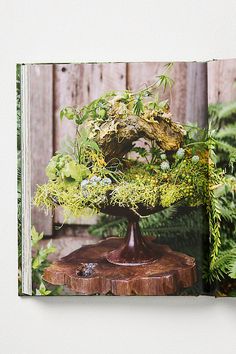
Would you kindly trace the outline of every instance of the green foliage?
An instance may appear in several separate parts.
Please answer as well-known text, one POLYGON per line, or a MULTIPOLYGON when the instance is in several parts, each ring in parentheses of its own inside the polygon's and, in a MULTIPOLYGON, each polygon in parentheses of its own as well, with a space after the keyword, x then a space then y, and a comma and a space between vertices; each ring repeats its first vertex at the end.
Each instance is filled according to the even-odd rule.
MULTIPOLYGON (((222 218, 229 216, 232 211, 232 201, 234 192, 236 187, 234 176, 225 175, 225 170, 232 173, 234 169, 234 165, 236 154, 236 150, 235 141, 232 141, 230 130, 234 124, 232 122, 232 115, 234 111, 234 105, 230 104, 230 109, 226 109, 226 105, 220 105, 209 106, 209 128, 207 134, 203 133, 203 135, 197 127, 192 127, 188 132, 188 136, 192 138, 188 142, 186 146, 205 150, 207 148, 209 157, 208 172, 208 181, 209 179, 207 208, 209 215, 210 247, 210 268, 213 274, 217 274, 215 264, 222 264, 217 262, 222 240, 222 224, 224 224, 224 219, 222 223, 222 218), (190 141, 196 138, 198 135, 198 141, 196 142, 190 141), (231 205, 227 207, 229 195, 231 205), (230 117, 226 115, 226 111, 230 116, 230 117)), ((214 280, 214 275, 209 278, 214 280)))
POLYGON ((31 243, 32 247, 36 247, 39 242, 43 237, 43 233, 38 233, 35 228, 34 225, 31 229, 31 243))
POLYGON ((66 107, 60 112, 60 116, 62 120, 64 116, 65 117, 70 120, 74 120, 74 121, 77 125, 81 125, 84 121, 90 117, 95 120, 98 121, 103 121, 107 118, 108 114, 108 110, 110 106, 108 99, 113 99, 111 98, 115 96, 115 92, 110 92, 93 101, 89 104, 81 108, 77 107, 66 107))
POLYGON ((136 97, 134 101, 133 108, 133 112, 136 116, 140 116, 144 111, 144 106, 142 98, 142 95, 141 94, 137 96, 136 97))
POLYGON ((231 278, 236 279, 236 246, 235 248, 229 251, 228 253, 232 255, 229 265, 228 272, 228 274, 231 278))
POLYGON ((46 184, 38 187, 34 200, 35 205, 48 208, 52 208, 55 203, 63 206, 66 214, 71 214, 75 216, 97 213, 103 207, 108 204, 131 208, 138 213, 138 204, 142 204, 150 208, 160 205, 167 208, 177 202, 184 205, 196 206, 206 202, 208 186, 208 169, 206 164, 203 159, 196 164, 191 161, 192 155, 190 155, 180 161, 174 161, 169 171, 162 170, 161 164, 153 166, 148 164, 133 161, 129 168, 124 167, 122 175, 118 181, 112 179, 110 184, 103 184, 103 175, 91 175, 81 183, 77 183, 77 181, 68 181, 68 179, 59 177, 50 181, 46 184), (98 182, 87 183, 97 177, 98 182))
POLYGON ((98 185, 88 184, 86 189, 75 183, 71 183, 64 180, 58 180, 56 181, 49 181, 48 183, 38 187, 34 200, 35 205, 40 207, 53 208, 55 204, 63 206, 66 221, 68 215, 69 216, 72 215, 76 217, 83 215, 91 215, 99 212, 99 208, 107 203, 107 193, 110 189, 110 185, 104 185, 100 182, 98 185))
POLYGON ((33 254, 32 261, 32 276, 33 290, 33 294, 38 295, 56 295, 60 293, 61 287, 55 287, 51 289, 47 289, 42 279, 43 272, 45 268, 49 266, 48 256, 56 251, 56 248, 52 245, 52 241, 48 242, 45 248, 39 246, 40 241, 44 237, 43 233, 39 234, 36 230, 34 225, 31 230, 31 238, 33 254))
POLYGON ((36 289, 35 295, 40 295, 40 296, 44 295, 42 296, 47 296, 51 294, 51 291, 46 289, 45 284, 42 282, 41 281, 39 288, 40 289, 36 289))
POLYGON ((213 268, 216 260, 221 243, 221 236, 220 232, 221 222, 221 211, 219 201, 216 194, 217 188, 216 186, 220 183, 221 183, 221 181, 214 167, 210 164, 209 165, 209 197, 208 202, 209 224, 210 237, 211 247, 211 260, 210 267, 213 268))
POLYGON ((235 137, 236 133, 236 123, 235 119, 236 115, 236 102, 225 104, 220 104, 210 105, 209 110, 209 127, 211 131, 212 142, 215 144, 216 152, 216 163, 223 168, 225 168, 228 172, 233 173, 236 160, 236 141, 235 137))
MULTIPOLYGON (((228 148, 222 150, 222 141, 232 145, 234 148, 235 141, 234 137, 235 125, 234 104, 229 104, 229 108, 225 105, 214 106, 214 112, 218 111, 217 115, 209 116, 209 124, 211 129, 208 133, 203 130, 193 126, 185 127, 187 132, 185 139, 185 147, 191 149, 192 154, 198 154, 203 156, 207 152, 206 159, 208 155, 212 157, 210 164, 206 165, 206 173, 208 177, 209 185, 204 192, 209 197, 205 201, 207 205, 209 216, 210 238, 210 269, 208 261, 204 273, 204 277, 212 282, 216 280, 220 280, 228 276, 235 279, 236 275, 236 255, 235 251, 236 237, 236 210, 235 201, 236 179, 234 176, 229 174, 232 170, 230 163, 231 156, 228 151, 234 151, 228 148), (227 170, 228 174, 224 175, 223 170, 227 170), (218 168, 213 164, 217 164, 218 168)), ((180 215, 178 220, 174 219, 174 225, 171 226, 172 216, 165 220, 163 213, 159 213, 141 220, 142 233, 151 235, 150 234, 162 237, 163 230, 167 233, 163 236, 168 239, 172 234, 177 241, 176 246, 183 250, 184 233, 188 235, 189 242, 194 239, 194 234, 201 234, 201 231, 203 223, 199 220, 199 215, 195 214, 180 215), (162 228, 159 222, 163 218, 164 227, 162 228), (178 233, 178 229, 181 236, 177 237, 178 233), (186 224, 187 220, 191 224, 186 224), (200 227, 199 231, 196 226, 200 227)), ((101 235, 118 234, 123 235, 126 228, 126 221, 104 216, 99 224, 91 227, 92 234, 101 235)), ((191 171, 190 166, 183 170, 180 162, 179 166, 180 172, 173 170, 179 181, 180 175, 191 177, 189 181, 191 188, 191 178, 196 178, 192 183, 196 187, 200 177, 196 175, 197 171, 191 171)), ((133 150, 142 157, 149 157, 142 148, 136 148, 133 150)), ((176 184, 171 184, 170 188, 166 188, 167 194, 164 194, 164 199, 168 198, 168 194, 172 195, 171 190, 176 184)), ((155 162, 160 164, 160 155, 162 152, 155 150, 155 162)), ((209 114, 211 114, 213 107, 209 107, 209 114)), ((201 190, 203 185, 198 186, 201 190)), ((170 171, 167 175, 169 179, 170 171)), ((195 197, 195 190, 193 194, 195 197)))
MULTIPOLYGON (((167 154, 159 148, 156 141, 146 141, 144 147, 136 147, 132 148, 138 155, 137 159, 122 159, 116 166, 112 163, 107 164, 96 142, 96 132, 104 120, 113 120, 114 132, 116 128, 116 119, 135 114, 147 120, 152 120, 159 115, 169 117, 168 101, 159 102, 157 94, 152 102, 150 99, 153 92, 160 88, 166 89, 172 82, 166 74, 172 65, 168 65, 164 74, 159 77, 155 83, 137 92, 126 91, 119 93, 114 92, 106 94, 81 109, 76 108, 76 114, 80 114, 80 119, 85 123, 90 125, 83 125, 78 131, 72 151, 68 154, 62 153, 53 157, 47 169, 49 180, 47 184, 38 187, 34 200, 35 206, 50 208, 61 204, 65 212, 65 217, 69 214, 76 216, 89 213, 97 213, 100 209, 109 204, 117 206, 130 208, 137 213, 140 204, 144 204, 148 209, 159 205, 165 208, 177 203, 190 206, 196 206, 207 202, 208 192, 208 156, 206 155, 207 143, 203 146, 199 141, 200 132, 191 137, 190 131, 186 136, 184 155, 180 158, 179 151, 167 154), (111 180, 109 185, 102 182, 108 175, 111 180), (105 109, 106 114, 100 112, 105 109), (97 181, 93 181, 94 177, 97 181)), ((69 110, 64 112, 71 120, 74 110, 69 110)), ((74 119, 79 124, 77 115, 74 119)))
POLYGON ((168 75, 172 67, 172 63, 165 65, 165 70, 163 74, 157 77, 157 80, 149 86, 145 86, 145 88, 135 92, 128 90, 116 92, 114 91, 106 93, 86 106, 80 107, 65 107, 60 114, 61 119, 66 118, 74 121, 77 126, 87 127, 87 123, 89 122, 90 137, 94 137, 100 131, 100 127, 104 122, 113 120, 117 118, 127 117, 129 115, 135 115, 138 117, 142 116, 146 119, 152 119, 157 116, 169 113, 169 109, 168 100, 162 101, 159 102, 158 95, 159 90, 163 89, 165 91, 173 86, 173 80, 168 75), (156 94, 152 100, 150 99, 156 91, 156 94))
MULTIPOLYGON (((161 206, 166 209, 173 206, 197 208, 202 205, 206 206, 209 219, 210 243, 210 257, 208 261, 210 268, 210 280, 221 278, 225 274, 231 276, 235 274, 235 265, 223 253, 222 246, 224 239, 235 238, 235 215, 230 213, 230 209, 235 208, 234 195, 236 188, 236 181, 233 175, 236 158, 236 145, 235 141, 236 129, 235 116, 236 108, 235 104, 225 105, 215 105, 209 107, 209 125, 208 130, 193 126, 185 126, 186 132, 182 146, 178 151, 170 152, 162 151, 158 146, 158 142, 146 140, 143 146, 134 146, 133 150, 137 156, 129 158, 125 157, 118 161, 106 162, 102 152, 96 142, 97 133, 101 137, 106 129, 106 122, 113 122, 109 126, 115 134, 120 121, 129 116, 136 116, 147 121, 152 121, 159 117, 170 119, 170 115, 168 101, 159 101, 158 91, 170 88, 173 83, 167 74, 171 68, 172 64, 168 64, 163 74, 158 77, 156 82, 136 92, 128 90, 120 92, 109 92, 84 107, 66 108, 61 112, 61 118, 65 117, 74 121, 78 128, 76 137, 67 152, 62 152, 53 157, 47 169, 49 180, 47 184, 38 187, 34 202, 39 207, 53 208, 58 205, 62 206, 65 211, 65 216, 71 214, 78 216, 87 213, 96 213, 108 205, 127 207, 138 213, 139 204, 143 204, 147 207, 161 206)), ((152 222, 152 217, 142 220, 148 231, 148 221, 152 222)), ((112 224, 120 233, 122 229, 115 224, 115 220, 111 219, 112 224)), ((180 220, 185 220, 183 215, 180 220)))
POLYGON ((46 173, 49 179, 51 180, 55 180, 59 177, 63 179, 71 180, 73 181, 80 182, 90 174, 90 171, 85 165, 77 163, 70 155, 56 154, 50 161, 46 169, 46 173))
POLYGON ((232 248, 227 248, 227 250, 220 251, 213 265, 210 269, 205 269, 205 273, 204 276, 212 282, 216 280, 220 281, 228 275, 230 277, 234 279, 236 279, 236 243, 234 243, 232 248))
MULTIPOLYGON (((211 234, 215 237, 211 237, 211 254, 210 271, 207 275, 210 281, 219 281, 228 276, 235 279, 236 249, 236 213, 235 192, 236 188, 235 167, 236 145, 235 139, 236 123, 236 102, 232 103, 209 105, 209 133, 211 141, 210 149, 210 153, 219 171, 225 170, 227 173, 224 178, 224 184, 217 188, 210 189, 211 214, 210 223, 211 234)), ((218 186, 220 178, 216 175, 217 169, 210 165, 210 178, 215 179, 213 185, 218 186)))
POLYGON ((83 164, 87 164, 91 153, 99 154, 100 152, 101 154, 100 149, 95 141, 89 138, 89 132, 85 129, 80 129, 78 136, 76 137, 75 144, 75 157, 78 161, 79 163, 83 164))
POLYGON ((171 88, 173 84, 173 80, 169 77, 165 75, 160 75, 159 78, 160 85, 161 87, 162 85, 165 92, 168 87, 171 88))

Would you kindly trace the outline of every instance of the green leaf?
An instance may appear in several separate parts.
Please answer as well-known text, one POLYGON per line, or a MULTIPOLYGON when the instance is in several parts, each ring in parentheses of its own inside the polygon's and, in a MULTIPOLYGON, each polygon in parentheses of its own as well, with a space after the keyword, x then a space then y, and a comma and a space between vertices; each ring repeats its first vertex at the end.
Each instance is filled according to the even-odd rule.
POLYGON ((61 119, 65 116, 68 120, 72 120, 76 118, 77 116, 77 114, 75 108, 71 107, 67 107, 65 108, 61 111, 60 116, 61 119))
POLYGON ((165 108, 168 104, 168 99, 166 100, 162 100, 164 101, 159 102, 158 107, 161 108, 165 108))
POLYGON ((219 114, 219 119, 222 119, 227 118, 236 114, 236 102, 232 102, 232 103, 227 104, 220 107, 219 114))
POLYGON ((138 116, 142 113, 144 112, 144 107, 141 95, 137 96, 134 102, 133 110, 134 114, 138 116))
POLYGON ((41 263, 41 261, 39 257, 36 257, 33 261, 32 265, 33 269, 38 269, 40 267, 41 263))
POLYGON ((31 233, 32 247, 35 247, 38 243, 43 237, 44 236, 43 232, 39 234, 36 230, 34 226, 31 229, 31 233))
POLYGON ((220 129, 219 132, 216 133, 216 137, 219 139, 223 139, 228 138, 235 139, 236 137, 236 124, 231 124, 227 125, 227 126, 220 129))
POLYGON ((107 110, 103 109, 100 108, 97 113, 98 113, 98 114, 100 118, 104 118, 106 115, 106 111, 107 110))
POLYGON ((46 174, 49 179, 54 180, 56 178, 57 164, 54 160, 51 160, 46 168, 46 174))
POLYGON ((131 150, 137 153, 142 157, 146 157, 147 155, 147 150, 145 148, 141 147, 135 147, 131 150))
POLYGON ((89 146, 94 150, 97 152, 101 151, 100 150, 99 146, 98 145, 95 141, 91 140, 89 142, 89 146))
POLYGON ((229 276, 234 279, 236 279, 236 249, 234 252, 234 257, 231 262, 229 268, 229 276))
POLYGON ((64 117, 64 110, 63 108, 60 112, 60 120, 62 121, 64 117))
POLYGON ((167 87, 171 88, 174 82, 171 78, 166 75, 163 74, 163 75, 158 76, 159 80, 159 85, 162 86, 163 86, 163 87, 164 92, 167 88, 167 87))
POLYGON ((43 282, 41 282, 39 289, 36 289, 36 295, 41 295, 46 296, 52 293, 51 292, 51 291, 46 289, 46 288, 43 282))
POLYGON ((82 127, 79 131, 79 135, 81 139, 81 141, 85 141, 88 140, 89 132, 87 129, 83 128, 82 127))
POLYGON ((47 244, 46 248, 42 248, 39 250, 37 252, 35 256, 32 260, 32 268, 35 270, 40 268, 47 260, 48 255, 49 255, 55 252, 56 251, 56 247, 53 245, 52 244, 52 240, 50 240, 47 244))
POLYGON ((82 164, 78 164, 73 160, 67 163, 66 164, 63 170, 63 172, 66 177, 70 177, 74 179, 75 181, 80 182, 89 175, 90 171, 89 170, 86 166, 82 164))
POLYGON ((52 240, 50 240, 47 244, 46 252, 47 256, 50 254, 54 253, 56 251, 56 247, 52 244, 52 240))

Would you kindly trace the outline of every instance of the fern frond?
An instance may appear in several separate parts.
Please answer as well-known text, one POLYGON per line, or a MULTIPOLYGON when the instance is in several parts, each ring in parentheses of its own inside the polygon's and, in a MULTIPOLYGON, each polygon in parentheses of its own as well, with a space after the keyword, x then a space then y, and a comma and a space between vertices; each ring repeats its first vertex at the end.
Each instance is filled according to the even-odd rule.
POLYGON ((236 278, 236 247, 230 250, 222 251, 221 251, 218 256, 214 263, 214 265, 211 269, 211 270, 209 274, 209 279, 212 283, 215 279, 219 281, 225 277, 225 275, 229 275, 232 278, 236 278))
POLYGON ((236 124, 232 123, 234 124, 229 124, 218 131, 215 135, 217 139, 223 139, 228 138, 233 139, 231 138, 236 138, 236 124))
POLYGON ((234 115, 236 115, 236 102, 233 102, 225 104, 221 106, 220 105, 219 113, 218 115, 219 119, 223 119, 228 118, 234 115))
POLYGON ((229 264, 229 265, 228 272, 229 270, 228 274, 231 278, 236 279, 236 248, 232 250, 232 258, 229 264))
POLYGON ((215 141, 217 145, 218 148, 223 151, 230 154, 230 155, 235 156, 236 156, 236 147, 235 147, 230 144, 226 142, 221 140, 215 139, 215 141))

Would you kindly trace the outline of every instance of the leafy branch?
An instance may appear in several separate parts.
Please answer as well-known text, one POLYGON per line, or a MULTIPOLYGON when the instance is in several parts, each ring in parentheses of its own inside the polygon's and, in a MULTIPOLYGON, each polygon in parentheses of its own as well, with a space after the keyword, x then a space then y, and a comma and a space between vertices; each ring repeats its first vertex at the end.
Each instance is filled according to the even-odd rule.
POLYGON ((56 295, 60 294, 61 287, 54 287, 52 290, 47 288, 43 281, 42 276, 44 269, 49 266, 48 256, 56 251, 55 245, 54 247, 51 240, 48 242, 46 248, 40 247, 40 242, 43 238, 44 234, 37 232, 34 225, 31 230, 31 238, 33 254, 32 263, 32 280, 33 284, 34 294, 47 296, 48 295, 56 295))

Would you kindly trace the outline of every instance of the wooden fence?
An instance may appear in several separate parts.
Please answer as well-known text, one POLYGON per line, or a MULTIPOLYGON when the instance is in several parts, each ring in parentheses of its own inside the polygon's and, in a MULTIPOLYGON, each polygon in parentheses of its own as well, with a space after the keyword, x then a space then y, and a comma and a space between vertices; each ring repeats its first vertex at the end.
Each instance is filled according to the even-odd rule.
MULTIPOLYGON (((165 63, 109 63, 87 64, 58 64, 30 65, 30 96, 32 156, 31 160, 32 182, 32 196, 35 192, 36 185, 46 182, 45 168, 54 152, 58 150, 65 137, 75 135, 75 127, 71 121, 64 120, 60 122, 60 110, 65 106, 86 104, 108 91, 129 89, 136 90, 154 81, 156 77, 163 72, 165 63)), ((236 60, 234 61, 226 61, 206 63, 175 63, 171 72, 171 76, 175 83, 172 90, 170 100, 170 107, 175 120, 181 122, 191 122, 196 121, 203 126, 207 124, 207 71, 208 73, 208 95, 210 102, 227 101, 236 99, 236 91, 232 89, 236 76, 236 60)), ((32 208, 32 223, 38 231, 42 231, 47 235, 52 235, 53 223, 63 223, 63 217, 61 212, 57 211, 53 217, 36 208, 32 208)), ((72 223, 92 223, 91 219, 81 219, 71 220, 72 223)))

